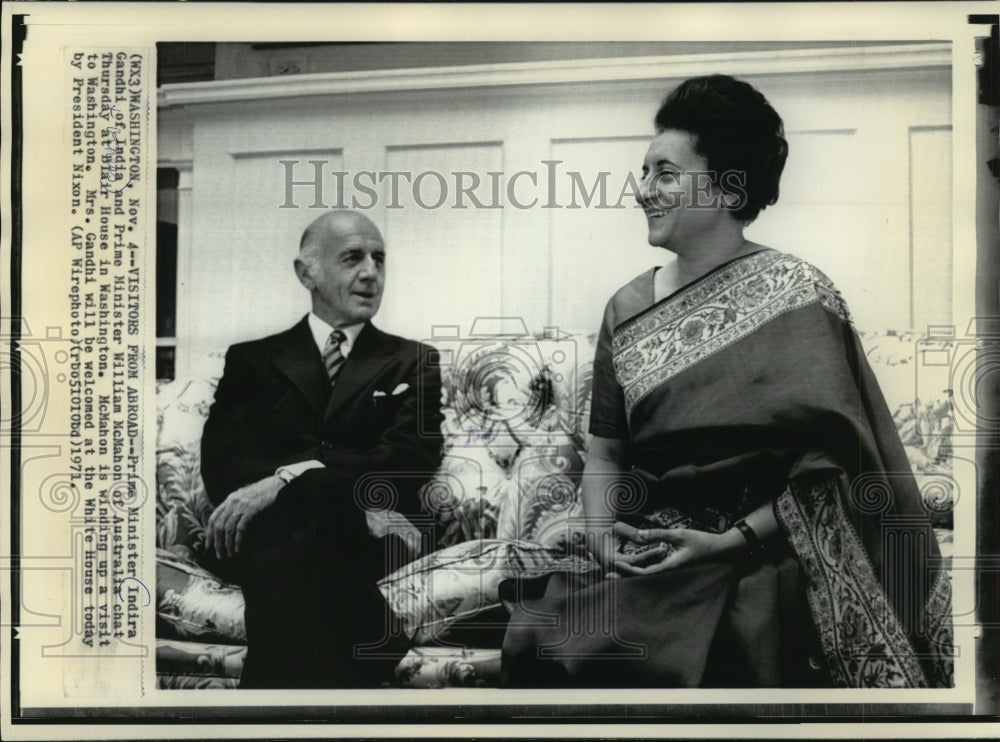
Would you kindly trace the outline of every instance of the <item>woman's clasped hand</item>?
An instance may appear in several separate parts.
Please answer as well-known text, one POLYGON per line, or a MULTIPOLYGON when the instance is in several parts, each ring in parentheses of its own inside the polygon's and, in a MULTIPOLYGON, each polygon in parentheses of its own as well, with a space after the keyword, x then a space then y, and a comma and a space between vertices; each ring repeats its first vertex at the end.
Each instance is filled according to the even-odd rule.
POLYGON ((714 559, 735 558, 746 548, 745 538, 734 528, 722 533, 716 533, 684 528, 638 528, 623 522, 616 522, 613 529, 614 536, 623 544, 628 543, 636 547, 626 551, 614 551, 602 562, 608 578, 654 574, 658 572, 714 559))

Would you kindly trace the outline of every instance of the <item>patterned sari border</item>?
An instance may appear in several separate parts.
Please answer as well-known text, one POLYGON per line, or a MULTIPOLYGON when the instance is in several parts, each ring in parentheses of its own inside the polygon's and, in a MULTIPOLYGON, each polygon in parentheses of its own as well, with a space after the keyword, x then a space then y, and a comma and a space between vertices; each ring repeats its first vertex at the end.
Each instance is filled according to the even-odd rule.
POLYGON ((928 649, 931 655, 931 685, 938 687, 954 687, 954 635, 952 625, 952 591, 950 575, 942 569, 938 574, 927 602, 928 628, 928 649))
POLYGON ((851 321, 846 305, 834 286, 819 270, 794 256, 768 250, 732 262, 683 289, 649 310, 621 324, 615 331, 612 341, 615 372, 624 393, 626 409, 630 416, 637 403, 661 384, 754 332, 766 323, 787 312, 817 303, 847 322, 851 321))
POLYGON ((870 561, 841 505, 836 480, 830 476, 803 489, 792 484, 775 502, 775 513, 788 541, 808 576, 806 594, 831 676, 837 686, 859 688, 928 687, 928 680, 917 658, 917 653, 887 598, 870 561))

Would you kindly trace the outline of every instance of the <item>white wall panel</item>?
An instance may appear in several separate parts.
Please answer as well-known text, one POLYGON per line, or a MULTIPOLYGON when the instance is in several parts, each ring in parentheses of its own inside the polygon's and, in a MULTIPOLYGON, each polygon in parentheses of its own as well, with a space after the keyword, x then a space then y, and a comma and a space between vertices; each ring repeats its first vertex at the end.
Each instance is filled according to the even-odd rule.
MULTIPOLYGON (((385 171, 408 173, 411 183, 398 176, 398 208, 386 208, 384 236, 387 244, 387 286, 377 322, 384 330, 411 337, 429 338, 433 325, 458 325, 467 330, 477 314, 501 314, 501 284, 503 237, 501 209, 475 208, 472 196, 459 194, 454 172, 482 173, 484 182, 470 192, 487 208, 492 202, 487 171, 503 171, 502 146, 496 142, 479 144, 393 146, 386 152, 385 171)), ((383 186, 383 203, 392 204, 389 179, 383 186)), ((463 185, 472 186, 472 178, 463 176, 463 185)))
POLYGON ((910 235, 910 169, 908 141, 909 127, 947 125, 951 116, 950 79, 946 71, 890 70, 875 74, 822 75, 753 80, 784 118, 790 149, 778 204, 766 210, 747 232, 750 237, 811 260, 834 280, 849 303, 857 325, 863 329, 910 328, 923 303, 937 299, 912 290, 910 235))
POLYGON ((308 160, 328 160, 327 169, 342 169, 342 155, 336 150, 284 150, 232 155, 228 148, 205 156, 217 166, 197 168, 194 179, 192 251, 195 259, 193 272, 179 288, 179 296, 204 310, 191 315, 189 328, 178 328, 179 340, 186 336, 200 340, 202 345, 215 348, 284 329, 309 309, 309 295, 296 279, 293 264, 302 232, 323 210, 307 208, 312 204, 311 188, 299 189, 295 199, 302 208, 284 210, 285 186, 281 160, 297 160, 296 178, 304 179, 314 171, 308 160))
POLYGON ((648 136, 634 137, 557 140, 552 143, 552 159, 562 161, 559 166, 558 191, 561 208, 550 212, 553 265, 561 267, 552 272, 550 310, 553 323, 562 329, 598 331, 603 315, 604 305, 616 289, 643 271, 670 258, 663 249, 650 247, 647 241, 646 218, 632 196, 623 194, 623 190, 633 191, 628 177, 631 172, 636 183, 641 179, 642 162, 648 145, 648 136), (591 205, 585 208, 586 199, 579 184, 591 194, 591 205), (599 187, 602 172, 606 188, 602 198, 599 187))
POLYGON ((902 253, 905 230, 894 235, 887 228, 887 215, 904 204, 905 189, 895 188, 889 193, 879 181, 878 170, 858 166, 864 159, 861 137, 856 129, 788 132, 790 156, 781 182, 779 202, 762 213, 758 222, 748 232, 754 239, 794 254, 813 263, 831 278, 844 294, 860 327, 900 327, 908 324, 910 312, 907 271, 902 253))

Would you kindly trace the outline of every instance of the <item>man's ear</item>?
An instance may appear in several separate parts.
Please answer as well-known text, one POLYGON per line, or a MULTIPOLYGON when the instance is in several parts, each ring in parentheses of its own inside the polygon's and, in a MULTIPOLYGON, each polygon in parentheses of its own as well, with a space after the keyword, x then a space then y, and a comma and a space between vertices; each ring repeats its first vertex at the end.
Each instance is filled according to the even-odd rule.
POLYGON ((316 284, 312 276, 309 264, 297 256, 294 261, 294 268, 299 281, 308 290, 312 291, 316 284))

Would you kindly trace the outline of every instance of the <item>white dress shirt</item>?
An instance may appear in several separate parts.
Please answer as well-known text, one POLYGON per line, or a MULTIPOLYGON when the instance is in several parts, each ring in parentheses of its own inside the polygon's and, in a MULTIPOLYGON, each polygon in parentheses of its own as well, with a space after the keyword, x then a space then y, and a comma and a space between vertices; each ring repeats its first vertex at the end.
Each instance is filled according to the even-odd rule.
POLYGON ((346 325, 335 328, 310 311, 307 319, 311 333, 319 351, 322 356, 330 334, 337 328, 344 333, 345 338, 340 345, 340 351, 344 358, 348 357, 354 344, 364 325, 363 322, 350 325, 346 325))

